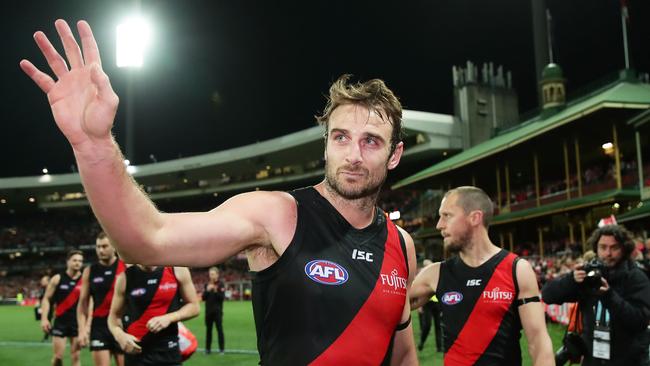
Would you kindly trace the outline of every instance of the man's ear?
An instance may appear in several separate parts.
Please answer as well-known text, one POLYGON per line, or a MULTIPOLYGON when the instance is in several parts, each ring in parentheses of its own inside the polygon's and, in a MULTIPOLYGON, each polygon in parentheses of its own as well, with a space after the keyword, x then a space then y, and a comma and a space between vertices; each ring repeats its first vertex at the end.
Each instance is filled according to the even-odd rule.
POLYGON ((469 217, 470 222, 472 226, 475 226, 482 225, 484 213, 480 210, 475 210, 470 212, 469 217))
POLYGON ((387 166, 389 170, 396 168, 399 163, 404 150, 404 146, 403 142, 400 141, 396 146, 394 151, 390 157, 387 166))

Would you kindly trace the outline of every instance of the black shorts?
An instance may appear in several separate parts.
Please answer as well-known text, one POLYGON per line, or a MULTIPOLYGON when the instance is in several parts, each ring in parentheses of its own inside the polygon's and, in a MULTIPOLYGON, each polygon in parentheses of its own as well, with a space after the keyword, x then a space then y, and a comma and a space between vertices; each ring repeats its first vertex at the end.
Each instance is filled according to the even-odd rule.
POLYGON ((55 318, 53 327, 50 332, 50 335, 58 337, 78 337, 78 332, 77 325, 76 321, 66 321, 61 319, 55 318))
POLYGON ((177 343, 176 346, 168 349, 159 348, 153 349, 146 349, 144 346, 142 353, 134 355, 129 354, 125 354, 125 366, 181 366, 182 363, 179 349, 177 343))
POLYGON ((121 352, 119 345, 116 341, 113 336, 110 332, 108 328, 107 322, 107 318, 93 318, 92 323, 90 335, 90 350, 93 351, 108 350, 114 352, 118 351, 121 352))

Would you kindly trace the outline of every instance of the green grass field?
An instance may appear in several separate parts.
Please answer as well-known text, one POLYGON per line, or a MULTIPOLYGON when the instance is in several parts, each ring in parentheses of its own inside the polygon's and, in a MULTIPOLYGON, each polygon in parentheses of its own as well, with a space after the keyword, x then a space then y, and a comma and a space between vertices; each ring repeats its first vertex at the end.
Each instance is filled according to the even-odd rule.
MULTIPOLYGON (((256 342, 251 302, 226 302, 224 313, 224 329, 226 337, 226 351, 224 355, 215 354, 207 355, 203 354, 204 340, 204 328, 202 314, 198 317, 186 322, 186 326, 192 330, 199 342, 199 350, 184 364, 189 366, 218 365, 238 366, 243 365, 257 365, 256 342)), ((39 325, 33 318, 33 308, 29 307, 9 306, 0 306, 0 365, 6 366, 39 365, 48 365, 51 357, 51 344, 47 342, 41 342, 42 336, 39 325)), ((435 345, 432 333, 427 340, 424 350, 418 355, 422 365, 442 365, 442 353, 435 353, 435 345)), ((564 331, 563 327, 549 323, 549 331, 554 344, 554 349, 558 348, 564 331)), ((92 364, 89 350, 85 349, 82 352, 82 364, 87 365, 92 364)), ((522 352, 524 356, 524 365, 530 365, 524 338, 522 342, 522 352)), ((415 334, 419 334, 417 316, 414 312, 413 321, 415 334)), ((213 334, 213 350, 218 348, 216 344, 216 334, 213 334)), ((64 364, 70 365, 69 357, 65 357, 64 364)))

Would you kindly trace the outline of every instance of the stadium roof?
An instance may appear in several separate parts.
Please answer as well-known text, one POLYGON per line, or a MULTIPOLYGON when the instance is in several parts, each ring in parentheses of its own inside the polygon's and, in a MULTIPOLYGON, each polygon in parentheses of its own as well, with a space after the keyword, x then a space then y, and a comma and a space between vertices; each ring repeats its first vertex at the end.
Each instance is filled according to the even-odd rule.
MULTIPOLYGON (((144 186, 152 199, 171 198, 230 191, 241 191, 262 188, 266 189, 320 179, 323 174, 322 164, 323 152, 323 127, 316 126, 311 128, 262 142, 212 153, 162 162, 131 167, 131 173, 138 183, 144 186), (267 175, 256 175, 262 171, 267 171, 267 175), (278 168, 282 174, 272 174, 278 168), (161 188, 149 190, 146 186, 161 188)), ((462 145, 459 123, 455 116, 417 111, 403 110, 403 125, 407 141, 403 161, 442 158, 443 153, 460 149, 462 145)), ((79 174, 67 174, 4 178, 0 179, 0 198, 8 200, 25 200, 29 197, 38 196, 35 200, 39 207, 57 207, 87 204, 83 194, 79 174), (73 194, 68 199, 60 199, 67 194, 73 194)))
POLYGON ((619 80, 570 103, 562 110, 555 114, 544 119, 539 115, 527 121, 523 122, 515 128, 453 156, 398 182, 391 187, 395 189, 460 168, 487 157, 491 156, 532 139, 560 126, 570 123, 582 117, 604 108, 650 109, 650 85, 634 82, 619 80))

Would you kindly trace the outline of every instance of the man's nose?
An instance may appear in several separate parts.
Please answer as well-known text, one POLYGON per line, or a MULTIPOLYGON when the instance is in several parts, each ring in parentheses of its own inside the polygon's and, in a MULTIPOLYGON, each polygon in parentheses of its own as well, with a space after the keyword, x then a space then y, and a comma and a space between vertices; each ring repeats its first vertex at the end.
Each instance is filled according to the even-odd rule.
POLYGON ((348 150, 346 156, 346 161, 351 164, 357 164, 361 162, 362 160, 361 148, 360 148, 359 144, 355 143, 351 144, 349 144, 348 150))

